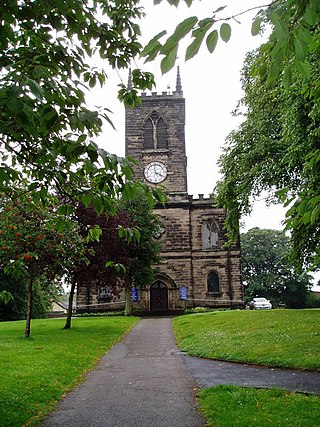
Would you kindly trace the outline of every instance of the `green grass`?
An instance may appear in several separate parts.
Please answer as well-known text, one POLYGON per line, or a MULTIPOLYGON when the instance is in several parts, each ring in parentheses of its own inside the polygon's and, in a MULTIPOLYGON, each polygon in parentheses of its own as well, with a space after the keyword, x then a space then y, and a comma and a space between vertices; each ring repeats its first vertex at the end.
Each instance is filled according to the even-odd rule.
POLYGON ((80 382, 87 371, 96 364, 103 354, 129 330, 137 322, 139 318, 115 317, 103 317, 99 318, 76 318, 72 320, 72 330, 63 330, 65 319, 40 319, 32 321, 31 330, 32 337, 28 340, 23 338, 25 322, 21 321, 0 323, 0 426, 11 427, 26 425, 35 425, 52 409, 61 396, 80 382))
POLYGON ((194 356, 217 359, 291 368, 316 370, 320 371, 320 309, 308 310, 286 310, 254 311, 248 310, 211 312, 211 313, 185 315, 174 319, 174 328, 179 347, 190 355, 194 356))
POLYGON ((206 418, 208 427, 216 426, 219 427, 241 426, 246 427, 262 427, 266 426, 279 427, 319 427, 320 423, 320 396, 309 396, 276 389, 265 389, 243 388, 242 387, 225 385, 204 389, 200 392, 199 401, 202 410, 206 418))

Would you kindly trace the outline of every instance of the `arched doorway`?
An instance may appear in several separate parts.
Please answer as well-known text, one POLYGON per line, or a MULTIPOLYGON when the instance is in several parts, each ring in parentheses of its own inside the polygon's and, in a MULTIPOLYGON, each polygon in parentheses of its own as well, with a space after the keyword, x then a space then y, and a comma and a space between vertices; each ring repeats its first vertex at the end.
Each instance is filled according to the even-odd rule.
POLYGON ((153 311, 164 311, 168 310, 168 289, 165 283, 159 280, 155 281, 150 287, 150 310, 153 311))

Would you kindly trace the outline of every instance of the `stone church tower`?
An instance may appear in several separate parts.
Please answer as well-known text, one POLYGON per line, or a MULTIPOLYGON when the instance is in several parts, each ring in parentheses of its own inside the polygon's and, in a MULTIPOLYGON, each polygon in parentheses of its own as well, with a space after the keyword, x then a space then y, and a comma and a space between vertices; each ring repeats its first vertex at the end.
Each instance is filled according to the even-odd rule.
MULTIPOLYGON (((133 167, 135 179, 151 186, 161 186, 169 196, 165 206, 155 207, 155 213, 160 216, 164 227, 158 237, 162 245, 161 262, 157 267, 159 272, 153 282, 143 290, 139 289, 137 301, 133 303, 135 309, 145 312, 155 312, 180 311, 187 307, 203 306, 208 307, 237 307, 243 305, 243 289, 241 275, 241 264, 240 249, 238 244, 226 248, 227 237, 224 230, 225 210, 213 208, 213 200, 200 195, 197 199, 187 193, 187 161, 185 143, 185 102, 178 68, 176 86, 176 90, 172 93, 164 92, 160 94, 154 93, 150 95, 142 94, 142 104, 132 109, 127 108, 125 122, 126 138, 125 142, 126 156, 130 156, 138 161, 133 167)), ((122 308, 121 301, 110 303, 111 295, 107 285, 99 289, 90 284, 78 285, 77 301, 78 311, 114 309, 122 308)))
POLYGON ((243 305, 243 290, 241 278, 241 262, 239 244, 227 248, 223 245, 228 241, 224 229, 225 209, 214 209, 212 200, 201 195, 196 199, 188 195, 187 182, 187 161, 185 145, 185 101, 178 67, 176 89, 172 94, 164 92, 160 95, 154 92, 150 95, 142 94, 142 104, 132 109, 126 108, 126 156, 130 156, 139 162, 133 167, 135 179, 151 186, 162 186, 169 197, 165 207, 156 207, 155 213, 160 216, 164 225, 163 234, 159 237, 163 248, 161 253, 162 261, 158 267, 159 273, 153 283, 143 291, 139 291, 139 299, 135 306, 145 311, 180 310, 186 306, 192 307, 197 306, 215 307, 222 306, 234 307, 243 305), (187 300, 181 300, 181 287, 184 294, 187 288, 187 300))

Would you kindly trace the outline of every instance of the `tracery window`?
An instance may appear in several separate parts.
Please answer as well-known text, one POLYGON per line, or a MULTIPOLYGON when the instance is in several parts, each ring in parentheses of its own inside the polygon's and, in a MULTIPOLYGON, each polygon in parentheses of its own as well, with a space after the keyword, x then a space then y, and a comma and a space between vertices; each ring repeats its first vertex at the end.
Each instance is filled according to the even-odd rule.
POLYGON ((220 292, 220 282, 218 274, 215 272, 210 272, 207 277, 207 289, 208 293, 213 294, 219 294, 220 292))
POLYGON ((202 239, 203 249, 212 249, 217 248, 219 247, 219 243, 218 226, 215 222, 211 222, 207 221, 202 224, 202 239))
POLYGON ((165 122, 161 116, 157 112, 153 112, 146 120, 144 126, 144 149, 167 149, 167 127, 165 122))

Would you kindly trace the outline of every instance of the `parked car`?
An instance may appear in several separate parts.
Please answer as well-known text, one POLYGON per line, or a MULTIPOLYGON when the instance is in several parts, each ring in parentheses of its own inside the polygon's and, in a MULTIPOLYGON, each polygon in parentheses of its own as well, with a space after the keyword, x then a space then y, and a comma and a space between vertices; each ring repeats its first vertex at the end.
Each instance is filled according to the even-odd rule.
POLYGON ((257 309, 255 310, 264 309, 272 309, 272 305, 268 299, 261 297, 256 297, 258 298, 253 298, 253 299, 249 304, 250 309, 257 309))

